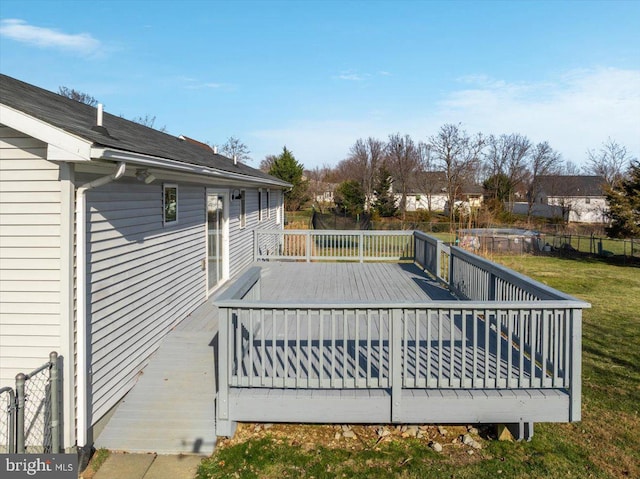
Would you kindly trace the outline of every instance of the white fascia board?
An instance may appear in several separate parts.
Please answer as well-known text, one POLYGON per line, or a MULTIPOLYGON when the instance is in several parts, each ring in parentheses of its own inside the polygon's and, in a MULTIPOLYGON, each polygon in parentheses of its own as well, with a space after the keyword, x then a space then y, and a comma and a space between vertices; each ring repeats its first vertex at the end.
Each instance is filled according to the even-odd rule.
POLYGON ((92 142, 76 136, 67 132, 44 121, 31 116, 4 104, 0 104, 0 122, 9 127, 44 142, 53 147, 51 150, 57 158, 51 158, 59 160, 63 159, 66 161, 91 161, 90 155, 92 142), (66 155, 60 154, 64 152, 69 153, 66 155))
POLYGON ((232 180, 275 186, 290 187, 291 185, 283 181, 279 182, 252 176, 191 164, 154 156, 102 147, 95 147, 91 149, 91 158, 97 160, 105 160, 131 163, 152 168, 158 168, 217 179, 232 180))

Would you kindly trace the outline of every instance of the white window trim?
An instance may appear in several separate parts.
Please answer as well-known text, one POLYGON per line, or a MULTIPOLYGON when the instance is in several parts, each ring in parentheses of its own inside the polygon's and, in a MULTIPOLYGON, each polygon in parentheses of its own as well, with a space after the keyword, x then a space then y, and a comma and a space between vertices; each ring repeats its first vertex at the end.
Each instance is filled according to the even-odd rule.
POLYGON ((167 183, 163 184, 162 193, 162 210, 163 226, 178 224, 179 220, 179 214, 178 216, 179 208, 179 193, 178 184, 167 183), (176 203, 175 220, 167 221, 166 212, 166 191, 170 188, 175 188, 176 196, 176 203))
POLYGON ((258 222, 261 223, 264 219, 263 209, 264 195, 263 190, 264 189, 260 188, 257 190, 258 204, 258 222))
POLYGON ((271 219, 271 191, 272 190, 268 189, 266 191, 266 198, 265 198, 267 205, 267 219, 271 219))

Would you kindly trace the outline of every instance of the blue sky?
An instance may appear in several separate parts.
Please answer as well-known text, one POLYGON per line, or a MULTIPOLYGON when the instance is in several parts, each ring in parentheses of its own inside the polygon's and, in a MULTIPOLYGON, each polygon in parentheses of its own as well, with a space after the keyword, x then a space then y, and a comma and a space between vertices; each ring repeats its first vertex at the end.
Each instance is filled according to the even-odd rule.
POLYGON ((408 1, 285 1, 67 1, 3 0, 0 9, 0 70, 6 74, 53 91, 62 85, 89 93, 105 104, 106 111, 128 117, 156 116, 156 127, 166 126, 168 132, 222 145, 229 136, 239 137, 250 149, 254 167, 268 154, 278 154, 285 144, 306 167, 337 164, 357 139, 372 136, 382 139, 393 133, 409 134, 417 141, 425 141, 445 123, 460 123, 470 133, 522 133, 535 142, 547 141, 568 160, 583 165, 588 149, 598 148, 609 136, 626 146, 634 156, 640 157, 640 1, 632 1, 444 2, 408 1))

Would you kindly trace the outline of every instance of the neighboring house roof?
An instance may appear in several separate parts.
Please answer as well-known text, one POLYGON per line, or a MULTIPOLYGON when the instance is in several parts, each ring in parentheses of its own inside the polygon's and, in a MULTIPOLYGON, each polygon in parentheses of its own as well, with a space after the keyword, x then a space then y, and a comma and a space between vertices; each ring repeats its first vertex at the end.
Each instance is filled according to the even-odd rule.
POLYGON ((102 128, 96 127, 97 109, 93 107, 23 82, 0 73, 0 103, 51 125, 75 136, 91 142, 96 146, 171 160, 176 162, 208 168, 255 179, 261 182, 286 187, 291 185, 259 170, 217 154, 205 144, 185 137, 177 137, 145 126, 105 112, 103 116, 102 128))
POLYGON ((605 184, 605 179, 600 176, 562 175, 548 175, 539 177, 540 190, 545 196, 560 197, 579 197, 583 196, 596 197, 600 197, 604 196, 603 188, 605 184))

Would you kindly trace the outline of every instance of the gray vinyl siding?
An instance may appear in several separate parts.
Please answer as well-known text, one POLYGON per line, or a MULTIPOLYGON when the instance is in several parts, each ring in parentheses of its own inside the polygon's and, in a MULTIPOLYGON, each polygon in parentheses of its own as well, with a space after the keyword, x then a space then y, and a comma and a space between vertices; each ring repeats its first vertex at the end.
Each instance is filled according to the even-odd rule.
POLYGON ((162 184, 158 182, 148 185, 132 180, 121 180, 88 192, 87 203, 88 310, 91 339, 91 423, 93 424, 119 400, 132 385, 149 358, 169 330, 205 300, 205 274, 201 265, 206 253, 204 187, 178 184, 178 223, 163 226, 162 184))
POLYGON ((229 211, 230 269, 230 277, 235 276, 254 261, 254 229, 272 229, 282 227, 276 224, 276 213, 281 197, 281 190, 270 189, 270 216, 267 210, 266 199, 266 189, 263 189, 263 220, 258 222, 258 188, 246 188, 246 224, 245 228, 240 228, 240 208, 241 202, 237 200, 231 200, 229 211))
POLYGON ((61 264, 61 188, 59 180, 59 166, 46 160, 47 144, 0 124, 0 358, 0 386, 12 385, 17 372, 29 372, 47 361, 51 351, 61 349, 61 292, 60 268, 61 264))

